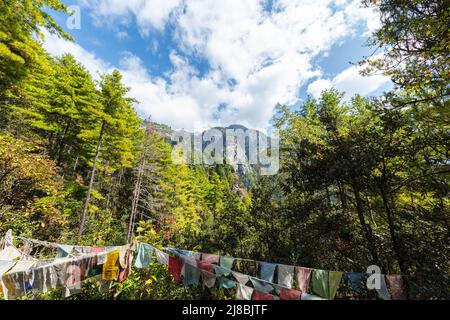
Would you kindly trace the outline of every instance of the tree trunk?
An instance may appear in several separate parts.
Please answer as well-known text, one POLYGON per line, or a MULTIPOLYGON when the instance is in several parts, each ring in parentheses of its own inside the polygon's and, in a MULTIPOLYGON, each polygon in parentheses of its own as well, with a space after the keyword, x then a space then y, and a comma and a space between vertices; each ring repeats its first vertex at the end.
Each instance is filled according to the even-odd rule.
POLYGON ((343 212, 347 212, 347 201, 344 188, 341 182, 342 181, 337 180, 337 184, 339 192, 339 196, 340 198, 343 211, 343 212))
POLYGON ((85 201, 81 218, 80 227, 78 236, 78 240, 80 240, 83 233, 89 204, 92 190, 95 179, 95 173, 103 140, 103 137, 104 131, 106 124, 107 123, 103 120, 97 145, 96 154, 94 160, 92 169, 90 179, 88 190, 85 201))
MULTIPOLYGON (((403 275, 407 275, 407 269, 406 262, 403 257, 401 250, 401 245, 399 239, 397 238, 393 216, 393 212, 389 204, 386 190, 383 185, 379 185, 379 187, 388 220, 388 224, 394 251, 398 261, 400 271, 403 275)), ((409 295, 409 287, 408 278, 403 278, 407 281, 404 281, 405 288, 407 299, 409 295)))
POLYGON ((66 136, 70 128, 71 122, 72 122, 72 118, 69 118, 69 119, 65 128, 62 136, 59 143, 58 149, 57 166, 60 166, 62 159, 64 149, 65 141, 66 136))
POLYGON ((47 147, 50 152, 53 152, 53 136, 54 136, 53 132, 50 132, 49 136, 48 137, 48 147, 47 147))
POLYGON ((145 154, 143 153, 138 170, 138 175, 135 186, 133 194, 133 198, 131 211, 129 224, 128 235, 128 241, 132 241, 131 240, 133 233, 136 215, 137 213, 137 209, 141 192, 142 178, 144 172, 145 160, 145 154))
POLYGON ((79 155, 77 155, 73 169, 74 174, 75 173, 78 165, 79 159, 79 155))
POLYGON ((382 198, 386 214, 387 215, 388 225, 393 246, 394 251, 398 261, 400 270, 402 274, 406 274, 406 265, 401 252, 400 242, 399 241, 396 234, 395 225, 393 218, 393 213, 390 207, 388 200, 386 191, 384 187, 380 185, 379 188, 382 198))
POLYGON ((362 201, 359 189, 354 183, 352 187, 355 198, 356 205, 356 209, 363 233, 366 239, 368 246, 369 251, 372 257, 372 263, 377 265, 384 269, 380 262, 376 248, 376 246, 370 226, 366 223, 364 214, 364 210, 362 201))

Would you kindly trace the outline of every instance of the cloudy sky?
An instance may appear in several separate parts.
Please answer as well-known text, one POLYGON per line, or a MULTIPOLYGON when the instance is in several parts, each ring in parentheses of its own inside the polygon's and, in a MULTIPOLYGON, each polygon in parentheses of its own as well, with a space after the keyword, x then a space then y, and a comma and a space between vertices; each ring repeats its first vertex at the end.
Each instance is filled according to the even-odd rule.
MULTIPOLYGON (((351 64, 372 53, 373 49, 364 46, 369 34, 378 27, 379 20, 376 12, 361 7, 359 0, 116 0, 66 0, 66 5, 78 5, 81 10, 81 28, 77 30, 66 30, 76 38, 75 44, 46 33, 45 48, 56 56, 70 51, 97 79, 99 74, 118 69, 123 73, 125 84, 131 88, 130 94, 141 102, 135 107, 140 115, 171 126, 176 129, 199 130, 216 125, 242 124, 254 128, 267 128, 277 102, 296 107, 310 95, 316 97, 325 88, 333 87, 346 92, 346 98, 357 92, 366 96, 377 95, 390 87, 390 80, 382 76, 362 77, 355 66, 351 64)), ((67 18, 59 14, 53 14, 61 25, 66 26, 67 18)))

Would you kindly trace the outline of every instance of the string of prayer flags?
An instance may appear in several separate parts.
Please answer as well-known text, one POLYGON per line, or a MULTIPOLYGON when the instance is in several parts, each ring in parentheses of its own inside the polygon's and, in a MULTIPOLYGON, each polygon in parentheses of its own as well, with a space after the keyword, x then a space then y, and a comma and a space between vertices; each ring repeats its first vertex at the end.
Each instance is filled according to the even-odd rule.
POLYGON ((358 289, 359 291, 361 285, 364 278, 364 273, 360 272, 346 272, 344 276, 344 282, 348 284, 349 284, 353 292, 358 292, 358 289))
POLYGON ((309 290, 310 277, 313 269, 301 267, 297 267, 296 270, 297 271, 296 276, 297 289, 304 293, 308 292, 309 290))
POLYGON ((137 253, 135 261, 135 267, 138 268, 149 268, 150 264, 152 260, 153 252, 153 247, 148 244, 144 243, 139 243, 138 246, 137 253))
MULTIPOLYGON (((2 289, 6 299, 12 299, 22 296, 26 291, 45 293, 53 289, 63 289, 64 296, 79 292, 81 288, 80 281, 99 272, 96 254, 90 254, 85 256, 73 258, 60 258, 53 260, 41 260, 37 261, 25 260, 17 261, 14 266, 7 272, 2 275, 2 289)), ((115 266, 117 263, 118 253, 117 252, 115 266)))
POLYGON ((286 265, 280 265, 279 263, 278 268, 278 284, 282 285, 289 288, 292 288, 293 277, 294 273, 294 266, 286 265))
POLYGON ((274 273, 277 266, 278 265, 270 263, 264 262, 260 262, 260 278, 263 280, 270 282, 274 282, 274 273))
POLYGON ((103 266, 102 275, 102 280, 109 280, 113 281, 117 279, 119 271, 119 259, 120 251, 118 250, 114 250, 116 251, 112 251, 107 254, 106 261, 103 266))
MULTIPOLYGON (((218 265, 210 262, 212 261, 224 263, 225 259, 216 255, 201 253, 202 260, 197 261, 197 266, 201 271, 202 280, 212 280, 211 282, 217 279, 217 284, 219 288, 231 288, 235 286, 242 296, 244 287, 250 278, 253 286, 253 291, 273 295, 269 298, 287 300, 297 300, 301 298, 303 292, 292 288, 293 277, 297 270, 297 276, 301 281, 297 282, 304 287, 308 287, 310 276, 313 270, 306 268, 298 269, 293 266, 281 265, 259 262, 260 266, 261 277, 272 280, 272 282, 264 279, 259 279, 218 265), (279 285, 273 283, 275 271, 279 266, 278 277, 279 285), (216 277, 211 276, 207 279, 203 279, 203 275, 211 274, 214 272, 216 277), (232 273, 237 282, 226 277, 232 273), (274 289, 276 289, 278 296, 274 295, 274 289), (265 277, 268 273, 272 277, 265 277)), ((343 272, 331 272, 331 277, 329 271, 323 270, 326 276, 327 283, 322 294, 325 298, 334 297, 343 275, 343 272)), ((191 259, 187 259, 186 254, 193 256, 185 250, 172 249, 168 250, 179 255, 183 254, 182 258, 185 262, 191 259)), ((234 258, 230 257, 228 266, 234 264, 234 258)), ((252 259, 243 262, 255 262, 252 259)), ((209 287, 215 285, 210 282, 209 287)), ((242 266, 238 262, 237 267, 242 266)))
MULTIPOLYGON (((242 259, 230 257, 221 257, 217 255, 204 253, 192 252, 185 250, 180 250, 176 249, 177 254, 191 254, 201 256, 201 262, 197 261, 197 266, 205 272, 213 273, 214 265, 220 263, 221 266, 231 269, 234 263, 237 270, 250 274, 255 274, 259 271, 261 281, 273 283, 275 276, 275 271, 278 267, 277 283, 288 289, 292 289, 293 279, 295 274, 296 289, 304 295, 310 292, 314 294, 304 296, 307 299, 333 299, 336 294, 342 280, 344 273, 339 271, 317 270, 310 268, 299 267, 284 265, 246 259, 242 259)), ((357 290, 362 281, 363 274, 359 273, 345 273, 345 282, 350 284, 353 290, 357 290)), ((389 299, 389 291, 386 286, 385 290, 381 289, 377 290, 379 295, 383 299, 389 299)), ((240 282, 251 278, 244 277, 241 281, 238 276, 245 274, 233 270, 233 275, 239 284, 245 284, 240 282)), ((402 286, 396 286, 394 280, 392 287, 394 291, 397 287, 399 293, 397 296, 402 296, 402 286)), ((255 283, 257 278, 251 277, 255 283)))
MULTIPOLYGON (((334 271, 322 270, 223 256, 173 248, 164 248, 172 254, 166 253, 148 244, 133 242, 124 246, 104 247, 72 246, 24 238, 20 238, 31 250, 33 243, 57 250, 57 258, 47 260, 38 260, 19 250, 11 244, 0 251, 0 257, 6 257, 9 261, 0 261, 0 287, 7 299, 19 297, 28 291, 45 293, 52 289, 63 289, 65 297, 80 291, 80 281, 94 277, 103 281, 103 286, 111 281, 124 281, 130 274, 132 265, 138 268, 148 268, 155 252, 157 262, 168 266, 169 271, 177 282, 183 281, 186 286, 198 285, 201 280, 204 287, 236 288, 236 298, 242 300, 315 300, 334 299, 343 277, 345 283, 349 284, 353 292, 357 292, 361 287, 364 277, 364 273, 334 271), (295 281, 297 288, 292 288, 295 281)), ((380 286, 377 292, 381 299, 406 299, 406 288, 401 275, 380 275, 380 286)))

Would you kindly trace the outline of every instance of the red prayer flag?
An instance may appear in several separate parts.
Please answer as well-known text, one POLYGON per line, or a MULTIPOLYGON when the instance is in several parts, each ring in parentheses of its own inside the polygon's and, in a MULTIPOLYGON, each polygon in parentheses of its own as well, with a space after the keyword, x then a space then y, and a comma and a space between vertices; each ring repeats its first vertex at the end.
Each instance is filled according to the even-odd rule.
POLYGON ((198 260, 197 263, 198 268, 202 269, 203 270, 207 271, 211 273, 214 273, 213 267, 211 263, 207 261, 202 260, 198 260))
POLYGON ((274 300, 274 296, 271 294, 260 292, 261 291, 254 290, 252 298, 252 300, 274 300))
POLYGON ((282 289, 280 293, 280 299, 283 300, 300 300, 302 292, 300 290, 288 289, 282 289))
POLYGON ((175 281, 181 281, 182 279, 182 277, 181 273, 183 265, 183 261, 174 256, 169 256, 169 260, 168 269, 172 276, 174 277, 175 281))

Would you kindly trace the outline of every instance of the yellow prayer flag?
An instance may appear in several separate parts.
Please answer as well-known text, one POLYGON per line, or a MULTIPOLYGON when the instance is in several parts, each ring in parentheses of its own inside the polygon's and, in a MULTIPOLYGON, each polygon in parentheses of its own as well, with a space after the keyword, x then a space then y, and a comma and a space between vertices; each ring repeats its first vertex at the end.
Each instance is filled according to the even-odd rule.
POLYGON ((116 280, 119 272, 119 267, 118 263, 120 252, 120 250, 117 250, 110 252, 107 254, 106 261, 103 266, 102 276, 102 280, 112 280, 110 281, 116 280))

